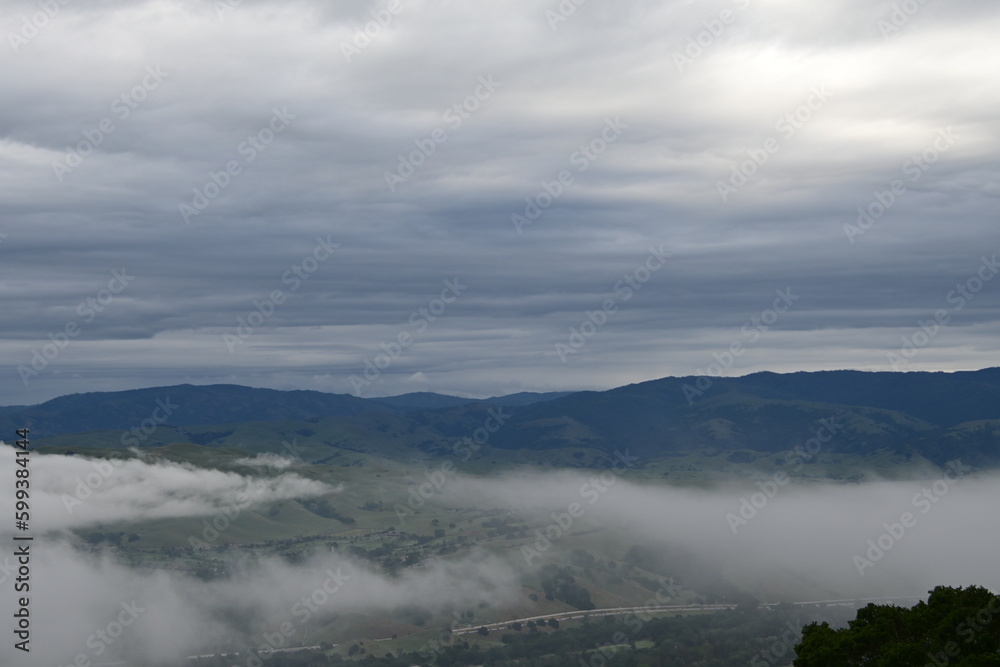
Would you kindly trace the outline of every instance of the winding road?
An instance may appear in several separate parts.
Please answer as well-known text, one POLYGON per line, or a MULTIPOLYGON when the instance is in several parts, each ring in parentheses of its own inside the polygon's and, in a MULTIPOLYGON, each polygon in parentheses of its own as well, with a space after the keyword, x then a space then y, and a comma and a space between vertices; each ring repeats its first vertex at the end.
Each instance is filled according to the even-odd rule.
MULTIPOLYGON (((481 627, 488 630, 503 629, 514 623, 525 624, 530 621, 541 621, 546 622, 552 618, 558 621, 646 613, 655 613, 674 612, 678 613, 727 610, 737 608, 736 604, 689 604, 685 605, 658 605, 596 609, 587 611, 577 610, 476 625, 454 630, 453 634, 458 635, 478 632, 481 627)), ((923 598, 912 596, 900 597, 859 598, 797 602, 792 604, 800 606, 813 605, 839 606, 844 607, 854 606, 858 603, 889 603, 899 601, 917 601, 923 598)), ((779 603, 761 603, 758 608, 770 608, 777 607, 779 603)))

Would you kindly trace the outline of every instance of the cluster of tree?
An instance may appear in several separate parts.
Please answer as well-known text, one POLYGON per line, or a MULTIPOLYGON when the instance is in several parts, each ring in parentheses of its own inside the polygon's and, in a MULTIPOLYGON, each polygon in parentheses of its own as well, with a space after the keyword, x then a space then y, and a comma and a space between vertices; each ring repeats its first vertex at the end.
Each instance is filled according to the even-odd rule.
POLYGON ((419 627, 423 627, 426 623, 432 619, 433 613, 428 608, 414 604, 410 604, 397 607, 392 612, 394 618, 403 622, 419 627))
POLYGON ((569 559, 570 563, 575 566, 585 568, 592 568, 599 563, 592 554, 582 549, 575 548, 570 552, 569 559))
POLYGON ((932 590, 929 599, 908 609, 891 605, 869 605, 859 611, 846 628, 834 629, 827 623, 813 623, 803 628, 803 639, 796 649, 798 656, 794 663, 795 667, 888 667, 909 666, 1000 667, 1000 597, 981 587, 957 588, 939 587, 932 590))
POLYGON ((562 567, 552 564, 546 564, 541 570, 540 586, 547 600, 557 599, 581 610, 589 610, 594 608, 589 590, 578 585, 573 575, 568 567, 562 567))
POLYGON ((308 511, 320 517, 336 520, 346 525, 353 525, 357 522, 354 518, 341 514, 331 505, 327 499, 302 499, 297 501, 308 511))
POLYGON ((659 584, 634 573, 637 568, 659 575, 664 579, 683 585, 685 589, 698 591, 706 603, 728 603, 752 606, 760 603, 755 597, 730 582, 724 574, 722 560, 711 555, 697 554, 678 542, 659 542, 649 544, 633 545, 622 558, 624 565, 620 573, 623 577, 634 580, 650 590, 660 589, 659 584))
POLYGON ((520 525, 520 520, 515 518, 503 517, 495 517, 481 522, 481 527, 486 530, 486 536, 490 538, 501 537, 511 539, 526 538, 528 534, 526 526, 520 525))
POLYGON ((124 531, 108 532, 103 532, 95 531, 80 534, 87 543, 95 546, 103 543, 107 543, 116 546, 120 546, 140 540, 140 536, 135 533, 125 533, 124 531))
MULTIPOLYGON (((515 622, 506 627, 517 632, 521 632, 524 627, 527 627, 529 631, 536 632, 538 628, 543 628, 547 626, 553 629, 560 629, 560 623, 556 618, 545 620, 541 620, 537 622, 533 621, 528 621, 523 625, 519 622, 515 622)), ((513 635, 506 634, 501 637, 505 644, 513 640, 513 635)))

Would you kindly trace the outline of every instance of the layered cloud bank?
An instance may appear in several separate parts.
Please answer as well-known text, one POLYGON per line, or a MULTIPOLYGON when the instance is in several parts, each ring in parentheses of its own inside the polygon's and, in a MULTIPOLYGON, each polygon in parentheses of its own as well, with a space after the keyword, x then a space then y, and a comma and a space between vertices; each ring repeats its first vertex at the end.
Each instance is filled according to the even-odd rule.
POLYGON ((210 3, 152 1, 59 4, 53 17, 32 6, 4 1, 0 79, 7 103, 0 111, 0 172, 6 176, 0 249, 1 305, 9 317, 1 339, 0 405, 38 402, 70 392, 214 382, 354 392, 349 379, 404 332, 411 342, 367 391, 374 396, 426 388, 485 396, 529 390, 601 388, 702 369, 739 337, 739 328, 787 288, 799 298, 731 372, 889 367, 888 356, 944 308, 950 322, 906 369, 984 368, 997 360, 998 282, 976 283, 983 260, 996 265, 997 89, 989 83, 1000 62, 1000 10, 990 2, 914 3, 847 1, 825 8, 777 0, 624 1, 614 4, 513 0, 494 7, 419 0, 350 3, 254 1, 210 3), (556 347, 661 245, 672 256, 565 365, 556 347), (436 304, 446 280, 469 286, 453 304, 436 304))
MULTIPOLYGON (((416 508, 395 508, 403 524, 426 507, 506 509, 529 523, 529 541, 487 553, 476 547, 446 559, 428 561, 390 578, 335 552, 320 552, 297 564, 270 558, 219 558, 227 574, 208 583, 170 569, 132 569, 107 556, 83 553, 71 546, 66 531, 168 518, 226 516, 226 507, 251 497, 258 508, 279 500, 329 494, 336 490, 298 475, 289 461, 268 457, 248 462, 282 464, 254 476, 132 459, 114 465, 102 460, 33 454, 34 503, 32 524, 39 535, 31 550, 33 623, 48 637, 37 645, 37 656, 51 664, 68 664, 78 656, 141 655, 164 661, 224 647, 269 647, 266 637, 297 645, 309 631, 345 612, 386 612, 409 605, 442 611, 508 603, 518 594, 520 575, 549 563, 565 563, 571 549, 598 545, 605 559, 641 554, 643 567, 698 591, 700 581, 725 580, 763 600, 805 602, 888 596, 921 596, 936 585, 980 585, 1000 590, 994 559, 1000 544, 995 508, 1000 500, 997 474, 970 472, 959 464, 922 480, 841 484, 799 484, 774 474, 746 484, 684 489, 639 479, 628 458, 612 470, 470 477, 451 471, 423 490, 416 508), (66 505, 78 482, 96 474, 88 497, 66 505)), ((0 577, 8 583, 16 576, 16 560, 0 557, 0 577)), ((14 471, 10 449, 5 447, 0 473, 6 477, 14 471)), ((0 597, 0 614, 12 615, 14 602, 10 595, 0 597)), ((384 485, 400 484, 397 497, 405 498, 406 478, 386 479, 384 485)))
MULTIPOLYGON (((333 492, 335 488, 293 473, 249 477, 234 473, 169 462, 147 462, 140 458, 116 459, 92 459, 82 456, 34 455, 31 462, 33 486, 32 494, 35 525, 42 530, 53 531, 87 528, 110 523, 213 515, 281 500, 311 497, 333 492)), ((0 447, 4 470, 12 470, 14 457, 12 447, 0 447)), ((287 467, 287 460, 267 457, 253 461, 257 465, 287 467)), ((12 506, 14 488, 5 484, 3 497, 12 506)))
MULTIPOLYGON (((69 665, 82 658, 98 665, 114 656, 134 656, 155 664, 175 664, 190 655, 223 649, 267 649, 302 644, 316 625, 331 621, 342 612, 385 612, 404 606, 474 608, 481 602, 501 603, 507 600, 518 580, 512 567, 488 555, 474 553, 458 561, 432 563, 392 580, 337 554, 322 555, 293 566, 277 558, 235 565, 229 578, 206 582, 168 570, 135 570, 116 563, 110 558, 83 554, 64 543, 49 541, 36 545, 32 558, 33 578, 31 604, 34 633, 29 663, 6 642, 0 648, 0 658, 8 665, 69 665)), ((0 601, 0 613, 11 619, 15 608, 7 594, 0 601)), ((14 576, 6 569, 5 582, 14 576)))
POLYGON ((994 557, 1000 547, 1000 522, 992 509, 1000 499, 999 476, 994 473, 969 475, 960 466, 924 480, 867 482, 858 484, 797 484, 779 476, 762 478, 758 485, 693 489, 629 481, 628 470, 584 475, 575 472, 535 477, 503 477, 489 480, 456 478, 430 500, 447 504, 510 507, 534 516, 539 526, 534 543, 521 553, 532 565, 563 560, 575 536, 599 529, 601 542, 620 545, 621 557, 630 544, 664 554, 658 565, 669 575, 673 558, 686 564, 693 556, 710 570, 767 600, 806 601, 810 599, 861 598, 872 595, 919 596, 936 585, 981 585, 1000 590, 994 557))
MULTIPOLYGON (((286 627, 283 642, 297 645, 319 624, 345 610, 383 612, 407 605, 475 607, 480 602, 503 603, 517 586, 516 568, 478 550, 452 561, 429 562, 392 579, 337 553, 319 554, 293 566, 277 557, 246 560, 222 557, 228 576, 207 582, 176 572, 168 561, 163 569, 132 569, 108 555, 81 552, 71 544, 69 531, 128 526, 155 519, 190 518, 224 519, 220 532, 243 510, 291 498, 300 499, 334 493, 337 489, 287 471, 292 461, 271 456, 241 461, 253 468, 268 467, 266 474, 251 476, 167 462, 150 463, 138 458, 117 461, 32 453, 31 531, 37 538, 30 546, 30 605, 34 637, 30 664, 71 664, 75 659, 100 664, 102 656, 137 656, 167 664, 203 650, 274 647, 286 627)), ((0 583, 13 585, 19 566, 17 557, 6 553, 0 557, 0 583)), ((0 446, 0 476, 13 480, 15 467, 12 447, 0 446)), ((14 596, 0 596, 0 613, 10 619, 16 609, 14 596)), ((6 642, 0 649, 4 663, 23 658, 6 642)), ((3 505, 13 506, 13 489, 4 484, 3 505)))

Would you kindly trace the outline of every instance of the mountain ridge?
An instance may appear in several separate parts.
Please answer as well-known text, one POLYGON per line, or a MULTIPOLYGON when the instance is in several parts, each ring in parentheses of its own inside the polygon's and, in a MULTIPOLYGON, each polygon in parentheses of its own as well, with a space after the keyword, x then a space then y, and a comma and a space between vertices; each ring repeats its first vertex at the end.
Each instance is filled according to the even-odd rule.
MULTIPOLYGON (((835 436, 824 448, 829 453, 864 454, 880 450, 919 455, 937 463, 957 458, 979 465, 1000 465, 1000 368, 955 373, 834 371, 782 374, 763 372, 735 378, 668 377, 602 391, 543 394, 519 394, 491 399, 468 399, 427 392, 377 399, 304 391, 286 392, 229 385, 181 386, 63 397, 34 408, 0 417, 0 428, 31 427, 35 438, 101 431, 78 441, 117 447, 123 433, 140 425, 164 429, 145 445, 179 442, 237 447, 244 441, 263 451, 290 437, 308 438, 312 445, 396 456, 447 457, 464 438, 484 438, 492 450, 552 451, 591 450, 608 456, 624 448, 649 459, 687 452, 750 451, 770 453, 786 452, 812 439, 824 423, 837 424, 835 436), (156 414, 156 402, 166 398, 177 408, 170 415, 156 414), (487 432, 491 412, 501 423, 487 432), (281 437, 262 438, 253 429, 281 437)), ((58 438, 63 445, 75 438, 58 438)))
POLYGON ((354 416, 375 412, 406 412, 445 409, 486 402, 497 405, 523 405, 569 395, 565 392, 539 393, 523 392, 486 399, 473 399, 426 392, 421 392, 388 397, 368 398, 309 390, 279 390, 230 384, 195 385, 182 384, 109 392, 88 392, 64 395, 36 405, 0 407, 0 434, 27 427, 36 438, 102 430, 127 430, 149 419, 179 427, 259 421, 305 420, 338 416, 354 416), (169 409, 160 406, 164 402, 177 407, 169 409))

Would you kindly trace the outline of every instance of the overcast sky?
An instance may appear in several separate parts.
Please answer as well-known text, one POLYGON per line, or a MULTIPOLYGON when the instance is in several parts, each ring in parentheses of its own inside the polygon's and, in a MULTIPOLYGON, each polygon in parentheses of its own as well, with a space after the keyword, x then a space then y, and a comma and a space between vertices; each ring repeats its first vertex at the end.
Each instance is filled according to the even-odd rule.
POLYGON ((744 344, 724 373, 893 367, 939 371, 997 366, 1000 338, 1000 284, 993 261, 1000 249, 997 221, 1000 102, 1000 6, 983 0, 911 2, 908 15, 887 1, 677 0, 459 2, 424 0, 326 2, 283 0, 40 2, 3 0, 0 53, 0 313, 0 405, 33 404, 66 393, 188 383, 230 383, 378 396, 421 390, 482 396, 529 390, 605 388, 662 376, 701 374, 734 343, 744 344), (904 338, 920 349, 900 355, 904 338))

